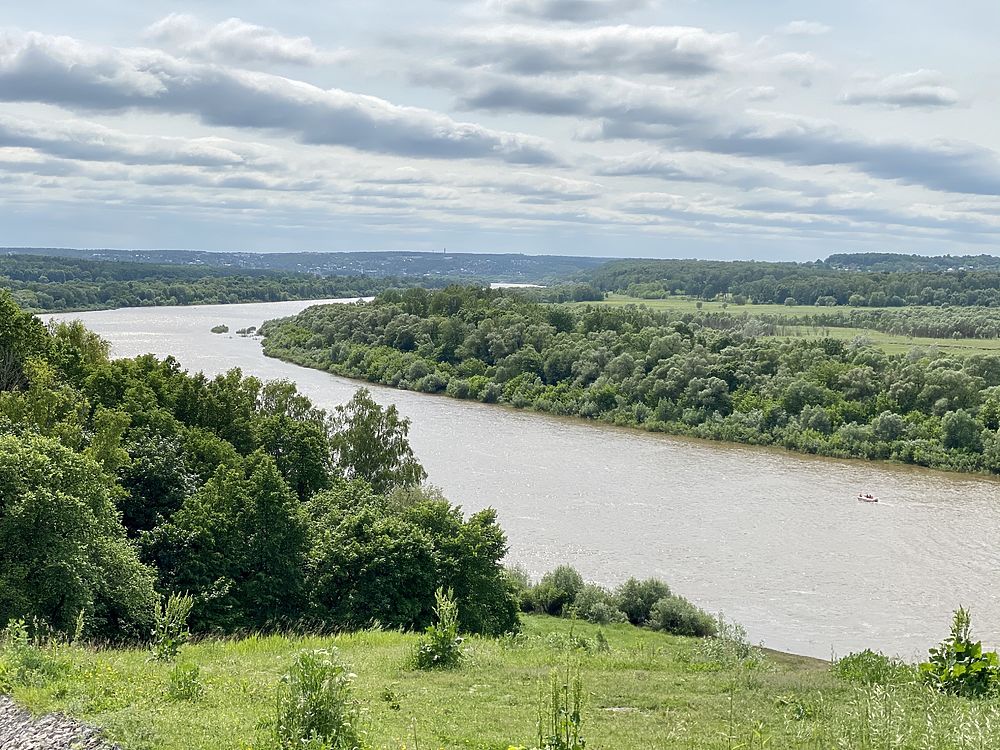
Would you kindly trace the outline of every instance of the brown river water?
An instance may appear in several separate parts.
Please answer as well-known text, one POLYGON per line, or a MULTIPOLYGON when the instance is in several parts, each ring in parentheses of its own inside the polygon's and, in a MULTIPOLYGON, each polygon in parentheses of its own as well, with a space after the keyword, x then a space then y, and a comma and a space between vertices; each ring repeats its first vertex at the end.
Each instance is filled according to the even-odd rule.
MULTIPOLYGON (((824 658, 868 647, 914 659, 947 634, 952 610, 962 604, 972 609, 974 632, 992 647, 1000 645, 1000 481, 869 462, 812 458, 778 450, 689 440, 369 385, 379 403, 394 403, 412 422, 410 439, 432 482, 468 511, 494 506, 509 537, 510 558, 537 576, 563 562, 576 566, 587 579, 611 586, 632 575, 663 577, 676 592, 744 624, 751 638, 769 647, 824 658), (882 498, 879 504, 862 504, 854 499, 862 489, 882 498)), ((185 368, 215 374, 235 367, 263 379, 290 379, 319 405, 330 408, 349 399, 360 383, 264 357, 257 339, 209 333, 212 326, 225 323, 232 331, 297 312, 312 303, 287 302, 220 306, 127 309, 71 314, 111 342, 114 356, 174 355, 185 368)))

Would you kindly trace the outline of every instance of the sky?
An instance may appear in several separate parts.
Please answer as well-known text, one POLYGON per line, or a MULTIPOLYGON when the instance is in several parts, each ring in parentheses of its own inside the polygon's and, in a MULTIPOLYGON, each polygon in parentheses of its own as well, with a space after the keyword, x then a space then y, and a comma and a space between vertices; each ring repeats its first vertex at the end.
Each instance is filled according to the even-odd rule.
POLYGON ((1000 246, 1000 99, 996 96, 1000 2, 976 0, 947 4, 922 0, 750 3, 733 0, 414 0, 399 2, 216 0, 199 3, 41 0, 6 6, 0 25, 0 246, 205 249, 265 251, 416 250, 644 257, 811 260, 839 252, 992 253, 1000 246))

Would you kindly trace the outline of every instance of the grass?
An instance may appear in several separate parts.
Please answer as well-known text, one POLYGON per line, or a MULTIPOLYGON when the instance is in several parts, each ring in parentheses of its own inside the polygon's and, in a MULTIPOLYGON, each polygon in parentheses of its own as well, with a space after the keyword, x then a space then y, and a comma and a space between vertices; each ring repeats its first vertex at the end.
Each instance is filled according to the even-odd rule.
POLYGON ((770 652, 758 666, 720 656, 717 643, 669 636, 624 625, 605 627, 607 649, 601 648, 597 626, 552 618, 527 616, 523 635, 497 640, 470 638, 464 644, 468 657, 457 670, 415 671, 408 666, 418 636, 394 632, 367 631, 333 637, 253 636, 239 640, 207 641, 185 645, 178 663, 195 664, 202 689, 191 691, 192 700, 168 698, 176 667, 149 659, 149 651, 53 647, 49 656, 63 666, 55 675, 13 689, 14 699, 35 712, 62 711, 102 726, 127 750, 264 750, 272 735, 279 680, 301 650, 334 648, 357 676, 353 686, 371 747, 388 750, 451 748, 495 750, 534 745, 540 700, 545 701, 552 669, 578 671, 584 689, 583 732, 588 748, 614 750, 674 747, 713 750, 764 748, 995 748, 991 727, 1000 726, 1000 700, 974 701, 937 695, 917 684, 864 686, 836 678, 826 662, 770 652))
MULTIPOLYGON (((1000 339, 987 339, 915 337, 885 333, 865 328, 798 326, 781 326, 781 332, 773 338, 831 338, 851 341, 858 337, 866 338, 889 354, 908 352, 915 348, 937 347, 940 351, 964 355, 980 353, 987 354, 1000 354, 1000 339)), ((856 309, 841 307, 789 306, 773 304, 736 305, 713 301, 703 301, 701 311, 737 315, 769 315, 803 316, 856 309)), ((604 302, 574 303, 619 306, 632 304, 645 306, 658 311, 697 312, 698 300, 680 296, 663 299, 648 300, 611 293, 604 302)), ((900 308, 867 308, 863 310, 899 310, 900 308)))

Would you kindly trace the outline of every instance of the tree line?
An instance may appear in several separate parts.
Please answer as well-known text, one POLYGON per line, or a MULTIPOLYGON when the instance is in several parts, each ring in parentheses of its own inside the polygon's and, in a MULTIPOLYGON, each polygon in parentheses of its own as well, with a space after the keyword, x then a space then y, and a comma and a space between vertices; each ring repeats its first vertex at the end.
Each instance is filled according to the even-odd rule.
MULTIPOLYGON (((865 307, 900 307, 909 305, 1000 306, 1000 266, 981 264, 970 269, 949 266, 946 270, 912 270, 912 266, 903 266, 904 270, 871 271, 846 269, 839 265, 821 262, 812 263, 734 262, 691 260, 613 261, 580 277, 602 290, 647 299, 660 299, 675 295, 685 295, 705 300, 723 297, 756 304, 788 304, 829 306, 846 305, 865 307)), ((839 256, 839 264, 853 256, 839 256)))
POLYGON ((421 627, 432 619, 435 590, 450 587, 462 601, 462 630, 495 634, 517 629, 517 589, 502 566, 507 541, 491 509, 466 517, 460 508, 420 484, 426 476, 407 442, 408 423, 393 407, 381 408, 364 390, 330 414, 316 407, 289 382, 263 382, 234 370, 214 378, 185 372, 174 359, 148 356, 111 361, 106 343, 78 323, 44 325, 0 289, 0 623, 19 618, 61 631, 114 640, 148 637, 161 596, 190 594, 195 600, 191 623, 197 632, 214 633, 306 626, 313 630, 358 628, 378 623, 386 627, 421 627))
POLYGON ((457 285, 436 291, 413 289, 385 292, 370 304, 313 307, 296 316, 264 324, 264 353, 343 375, 393 386, 600 420, 652 430, 737 442, 782 446, 807 453, 892 460, 959 471, 1000 473, 1000 356, 976 355, 960 358, 917 349, 907 355, 890 355, 861 342, 850 344, 835 340, 776 340, 750 335, 744 330, 711 328, 695 315, 679 316, 638 307, 542 305, 504 291, 457 285))
POLYGON ((37 311, 55 311, 174 305, 221 304, 370 296, 390 287, 405 286, 412 282, 389 277, 376 278, 360 276, 322 276, 314 274, 252 269, 83 260, 38 256, 0 255, 0 289, 6 289, 22 308, 37 311))

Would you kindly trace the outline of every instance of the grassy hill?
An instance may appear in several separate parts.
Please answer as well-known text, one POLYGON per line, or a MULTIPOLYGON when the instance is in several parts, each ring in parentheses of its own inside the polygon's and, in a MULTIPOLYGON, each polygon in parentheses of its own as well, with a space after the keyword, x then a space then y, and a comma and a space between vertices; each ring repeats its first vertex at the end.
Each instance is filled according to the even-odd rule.
POLYGON ((945 696, 922 687, 909 667, 885 668, 885 662, 855 662, 839 676, 826 662, 741 647, 736 641, 674 637, 626 625, 598 626, 543 616, 528 616, 522 635, 500 639, 467 639, 465 663, 457 670, 424 672, 411 669, 410 658, 417 641, 416 635, 374 630, 329 637, 252 636, 241 639, 202 642, 185 646, 176 666, 151 661, 147 651, 50 647, 36 654, 35 669, 12 692, 18 701, 36 712, 62 711, 104 727, 127 750, 243 750, 268 748, 274 729, 277 687, 297 652, 330 648, 354 672, 353 695, 358 702, 368 744, 379 749, 460 748, 495 750, 536 746, 536 725, 552 673, 578 672, 585 696, 582 731, 588 747, 619 750, 627 748, 989 748, 1000 717, 1000 702, 945 696), (179 676, 197 664, 197 677, 179 676))

